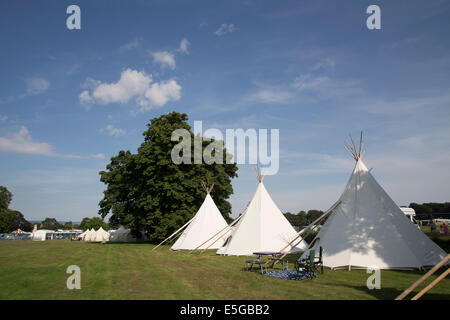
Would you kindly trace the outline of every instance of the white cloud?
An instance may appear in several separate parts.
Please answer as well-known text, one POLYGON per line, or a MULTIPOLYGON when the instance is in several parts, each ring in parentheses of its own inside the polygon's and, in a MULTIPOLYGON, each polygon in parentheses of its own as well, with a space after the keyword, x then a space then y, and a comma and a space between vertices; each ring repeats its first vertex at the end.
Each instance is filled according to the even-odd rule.
POLYGON ((96 154, 92 154, 91 157, 97 159, 105 159, 106 156, 104 155, 106 154, 100 153, 96 154))
POLYGON ((101 153, 95 154, 88 156, 77 155, 69 154, 59 154, 55 152, 53 146, 48 143, 44 142, 40 142, 34 141, 29 131, 25 126, 21 126, 20 131, 13 133, 6 137, 0 137, 0 152, 6 152, 26 154, 49 156, 56 157, 72 159, 90 159, 88 158, 104 159, 105 155, 101 153))
POLYGON ((178 51, 186 54, 190 54, 189 53, 188 47, 190 46, 190 43, 187 38, 184 38, 181 42, 178 51))
POLYGON ((292 86, 295 90, 300 91, 308 89, 313 89, 319 87, 329 81, 331 80, 328 77, 324 76, 319 76, 315 77, 310 74, 305 74, 307 75, 302 75, 298 77, 293 81, 292 86))
POLYGON ((140 106, 140 111, 147 111, 153 108, 161 107, 170 101, 176 101, 180 99, 181 95, 181 86, 173 79, 166 81, 156 82, 152 83, 152 76, 135 70, 127 69, 122 72, 119 82, 113 83, 102 83, 88 78, 84 87, 90 84, 92 93, 85 89, 79 96, 80 103, 87 106, 91 104, 128 103, 131 99, 135 99, 136 103, 140 106))
POLYGON ((47 91, 50 86, 50 82, 47 80, 43 78, 31 78, 26 81, 27 83, 27 95, 33 95, 42 93, 46 91, 47 91))
POLYGON ((93 79, 89 77, 87 78, 86 78, 85 82, 81 84, 81 88, 86 89, 94 89, 101 84, 101 81, 93 79))
POLYGON ((9 152, 31 154, 51 156, 55 156, 56 154, 50 144, 43 142, 37 142, 33 140, 28 130, 25 126, 22 126, 19 132, 13 134, 8 137, 0 137, 0 151, 9 152))
POLYGON ((234 32, 236 29, 235 25, 233 24, 222 24, 215 32, 215 33, 217 36, 221 36, 225 34, 234 32))
POLYGON ((126 133, 126 131, 122 129, 118 128, 115 128, 111 125, 107 125, 106 127, 101 129, 101 132, 104 132, 110 136, 115 136, 115 137, 119 136, 127 134, 126 133))
POLYGON ((246 100, 250 102, 271 103, 286 103, 292 100, 293 94, 287 90, 277 87, 264 86, 264 87, 259 89, 255 92, 249 95, 246 100))
POLYGON ((140 44, 141 38, 137 38, 132 41, 123 45, 120 46, 120 49, 123 50, 129 50, 135 48, 137 48, 140 44))
POLYGON ((0 123, 3 123, 7 121, 8 117, 6 116, 0 115, 0 123))
POLYGON ((175 101, 179 100, 181 95, 181 87, 176 81, 172 79, 172 80, 152 84, 148 90, 147 89, 144 95, 145 99, 140 100, 139 103, 141 106, 141 111, 147 111, 154 107, 160 107, 166 104, 169 100, 175 101))
POLYGON ((135 96, 143 94, 152 80, 151 76, 147 76, 144 72, 140 72, 135 70, 127 69, 122 72, 121 77, 117 83, 103 83, 97 86, 93 92, 92 97, 101 104, 106 104, 115 102, 122 103, 127 103, 135 96))
POLYGON ((87 109, 91 108, 90 107, 89 105, 93 103, 94 103, 94 99, 92 99, 89 93, 89 91, 85 90, 79 95, 79 100, 82 105, 86 106, 87 109))
POLYGON ((154 62, 160 64, 162 68, 168 67, 172 69, 173 71, 176 67, 176 64, 174 54, 171 53, 167 51, 159 51, 157 52, 151 52, 149 53, 153 56, 154 62))
POLYGON ((314 71, 321 69, 334 69, 336 62, 334 58, 325 58, 315 64, 312 69, 314 71))

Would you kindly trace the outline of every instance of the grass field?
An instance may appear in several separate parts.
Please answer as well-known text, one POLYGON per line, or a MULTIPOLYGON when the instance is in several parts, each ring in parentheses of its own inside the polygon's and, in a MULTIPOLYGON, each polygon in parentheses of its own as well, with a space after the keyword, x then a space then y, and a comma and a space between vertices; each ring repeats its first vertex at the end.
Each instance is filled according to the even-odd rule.
MULTIPOLYGON (((245 257, 230 257, 218 256, 212 251, 201 254, 190 254, 186 252, 172 252, 167 246, 152 252, 153 244, 107 244, 75 242, 64 240, 42 242, 24 241, 0 241, 0 299, 353 299, 393 299, 422 275, 418 272, 394 271, 381 271, 381 290, 369 290, 366 286, 367 275, 364 270, 340 271, 325 270, 325 274, 319 274, 316 279, 299 281, 285 280, 264 276, 257 272, 243 271, 245 257), (65 270, 70 265, 78 265, 81 270, 81 290, 70 290, 66 288, 66 281, 69 276, 65 270)), ((421 299, 450 299, 450 279, 446 278, 421 299)), ((416 292, 426 285, 421 285, 416 292)))

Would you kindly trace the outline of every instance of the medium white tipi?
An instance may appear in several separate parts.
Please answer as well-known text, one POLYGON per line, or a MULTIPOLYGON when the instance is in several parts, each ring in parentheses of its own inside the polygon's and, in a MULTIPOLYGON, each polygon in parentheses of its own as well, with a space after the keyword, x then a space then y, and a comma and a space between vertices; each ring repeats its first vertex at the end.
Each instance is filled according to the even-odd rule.
POLYGON ((234 228, 231 235, 226 241, 223 247, 218 249, 217 254, 232 255, 251 255, 255 252, 267 251, 276 252, 285 247, 292 252, 303 250, 306 246, 303 240, 295 247, 287 246, 297 235, 297 233, 273 201, 262 183, 263 177, 258 169, 258 177, 259 183, 256 191, 251 201, 246 210, 242 215, 234 228))
POLYGON ((214 185, 208 188, 205 184, 204 185, 207 194, 205 199, 195 216, 186 227, 181 235, 170 249, 175 250, 180 250, 211 249, 217 249, 222 246, 227 236, 227 233, 223 234, 221 233, 228 225, 210 195, 210 193, 214 185))
POLYGON ((340 203, 333 211, 313 242, 316 249, 322 246, 323 250, 323 265, 332 269, 343 268, 366 268, 375 266, 381 269, 401 269, 420 268, 437 264, 445 257, 446 253, 413 224, 377 182, 371 174, 361 159, 362 141, 358 152, 355 147, 352 139, 353 147, 346 146, 356 161, 356 165, 345 189, 340 198, 340 203))

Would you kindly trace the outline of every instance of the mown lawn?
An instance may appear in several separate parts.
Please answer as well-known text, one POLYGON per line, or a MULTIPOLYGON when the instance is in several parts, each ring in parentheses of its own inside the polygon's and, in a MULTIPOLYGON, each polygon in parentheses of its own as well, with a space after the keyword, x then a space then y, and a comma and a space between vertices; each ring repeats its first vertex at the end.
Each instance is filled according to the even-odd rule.
MULTIPOLYGON (((0 241, 0 299, 393 299, 422 275, 418 272, 394 271, 381 271, 381 290, 369 290, 366 286, 367 275, 364 270, 340 271, 325 270, 324 274, 314 279, 301 281, 285 280, 264 276, 257 272, 242 271, 246 257, 232 257, 216 256, 213 250, 202 254, 185 252, 174 252, 165 247, 152 251, 153 244, 103 244, 57 240, 43 242, 21 241, 0 241), (81 269, 81 290, 70 290, 66 288, 66 281, 69 276, 66 272, 68 265, 78 265, 81 269)), ((426 295, 422 299, 450 299, 450 278, 442 281, 426 295)), ((426 285, 421 285, 416 292, 426 285)))

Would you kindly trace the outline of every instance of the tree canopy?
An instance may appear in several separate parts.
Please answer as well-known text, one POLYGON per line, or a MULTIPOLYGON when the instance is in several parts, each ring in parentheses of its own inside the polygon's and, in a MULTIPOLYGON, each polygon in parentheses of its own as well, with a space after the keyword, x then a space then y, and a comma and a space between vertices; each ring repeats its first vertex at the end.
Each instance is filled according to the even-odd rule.
POLYGON ((101 227, 105 230, 109 230, 109 225, 102 219, 104 218, 96 217, 91 218, 85 217, 80 224, 80 229, 82 229, 84 231, 92 229, 97 230, 101 227))
POLYGON ((21 212, 14 210, 9 210, 9 204, 11 203, 13 195, 6 187, 0 185, 0 233, 6 233, 11 232, 15 230, 20 229, 24 231, 32 231, 32 227, 31 223, 26 220, 21 212))
POLYGON ((55 230, 62 229, 63 227, 63 225, 58 222, 55 218, 51 218, 47 217, 41 222, 40 227, 40 229, 53 230, 57 231, 55 230))
MULTIPOLYGON (((227 200, 233 192, 231 179, 237 176, 237 164, 226 164, 227 153, 222 143, 220 149, 224 164, 207 163, 194 164, 194 139, 202 139, 199 136, 195 137, 188 122, 187 114, 173 112, 151 120, 143 134, 144 140, 135 154, 128 151, 120 151, 117 156, 111 158, 111 163, 107 165, 106 170, 100 172, 100 180, 108 186, 104 192, 104 197, 99 204, 100 208, 99 213, 104 219, 111 212, 110 224, 114 226, 122 225, 131 229, 134 235, 139 236, 138 230, 147 232, 151 241, 160 241, 176 230, 193 217, 204 200, 205 192, 201 184, 202 181, 214 185, 211 195, 226 220, 230 221, 231 205, 227 200), (176 164, 171 159, 172 150, 178 141, 171 141, 172 133, 177 129, 185 129, 191 134, 191 164, 184 163, 176 164)), ((203 151, 212 142, 203 140, 201 144, 203 151)))
POLYGON ((6 187, 2 186, 0 186, 0 210, 3 210, 8 209, 10 203, 12 199, 12 194, 6 187))
MULTIPOLYGON (((284 214, 287 219, 291 224, 293 226, 295 226, 301 228, 310 224, 316 220, 318 218, 324 213, 323 211, 319 210, 312 209, 307 212, 303 211, 303 210, 296 214, 293 214, 289 212, 285 213, 284 214)), ((322 224, 326 221, 326 218, 321 221, 321 225, 322 224)))

